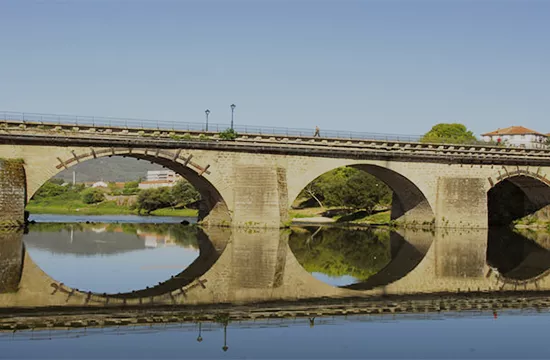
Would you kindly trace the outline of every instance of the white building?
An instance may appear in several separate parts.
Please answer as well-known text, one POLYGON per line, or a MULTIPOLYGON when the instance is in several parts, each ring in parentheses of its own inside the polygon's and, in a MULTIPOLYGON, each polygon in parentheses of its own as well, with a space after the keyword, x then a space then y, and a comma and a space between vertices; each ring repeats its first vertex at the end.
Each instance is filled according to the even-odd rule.
POLYGON ((173 187, 176 183, 175 181, 161 180, 153 180, 151 181, 144 181, 139 183, 138 186, 139 189, 147 189, 165 187, 173 187))
POLYGON ((505 128, 496 130, 482 135, 483 140, 488 142, 491 141, 507 146, 527 148, 547 148, 546 142, 549 136, 521 126, 512 126, 505 128))
POLYGON ((107 188, 108 186, 109 185, 105 182, 103 181, 99 181, 94 183, 90 186, 93 188, 99 188, 97 187, 107 188))
POLYGON ((147 171, 146 181, 170 181, 174 182, 178 181, 181 177, 173 171, 171 170, 149 170, 151 171, 147 171))

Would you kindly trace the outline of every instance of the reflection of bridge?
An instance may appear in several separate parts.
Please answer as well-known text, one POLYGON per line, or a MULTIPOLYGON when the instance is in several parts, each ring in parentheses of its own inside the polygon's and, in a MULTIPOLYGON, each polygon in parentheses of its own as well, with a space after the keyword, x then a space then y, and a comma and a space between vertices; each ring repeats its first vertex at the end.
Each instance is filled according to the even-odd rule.
MULTIPOLYGON (((480 230, 458 231, 436 231, 433 242, 428 244, 423 232, 404 231, 394 237, 394 264, 390 263, 373 281, 358 285, 357 289, 332 287, 315 279, 301 267, 288 247, 288 232, 274 229, 251 232, 218 228, 205 229, 215 248, 207 246, 199 239, 201 254, 194 264, 175 277, 155 287, 126 294, 101 295, 69 288, 61 283, 62 279, 53 279, 39 269, 27 255, 23 255, 20 232, 8 234, 3 237, 3 248, 11 249, 1 261, 9 266, 9 272, 2 275, 8 280, 0 295, 0 307, 41 307, 45 306, 96 307, 120 307, 170 305, 202 305, 226 303, 237 304, 271 301, 289 301, 328 298, 346 298, 369 297, 381 295, 394 296, 437 293, 491 292, 521 290, 550 290, 550 277, 543 273, 534 280, 507 282, 506 274, 493 273, 486 262, 487 231, 480 230)), ((542 253, 538 248, 533 253, 542 253)))
POLYGON ((172 169, 186 178, 202 193, 203 201, 199 215, 205 224, 229 224, 248 227, 263 226, 277 227, 288 220, 288 208, 304 187, 321 174, 340 166, 352 166, 370 173, 385 182, 394 192, 391 218, 410 223, 433 224, 439 227, 486 228, 489 220, 512 219, 534 212, 550 203, 550 180, 550 152, 543 150, 518 149, 482 146, 427 144, 402 142, 256 134, 243 135, 232 141, 221 141, 218 133, 195 131, 177 131, 169 129, 146 129, 108 126, 4 121, 0 127, 0 159, 22 159, 24 163, 4 161, 1 169, 0 188, 4 200, 0 205, 0 221, 22 221, 25 198, 29 199, 44 182, 60 171, 89 159, 117 155, 150 161, 172 169))

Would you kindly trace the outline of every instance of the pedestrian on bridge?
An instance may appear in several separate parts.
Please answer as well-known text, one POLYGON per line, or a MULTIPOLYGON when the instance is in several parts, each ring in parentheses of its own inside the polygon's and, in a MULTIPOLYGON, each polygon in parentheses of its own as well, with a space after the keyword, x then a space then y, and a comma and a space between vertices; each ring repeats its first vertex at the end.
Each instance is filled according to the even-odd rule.
POLYGON ((314 137, 320 137, 320 130, 318 126, 315 127, 314 137))

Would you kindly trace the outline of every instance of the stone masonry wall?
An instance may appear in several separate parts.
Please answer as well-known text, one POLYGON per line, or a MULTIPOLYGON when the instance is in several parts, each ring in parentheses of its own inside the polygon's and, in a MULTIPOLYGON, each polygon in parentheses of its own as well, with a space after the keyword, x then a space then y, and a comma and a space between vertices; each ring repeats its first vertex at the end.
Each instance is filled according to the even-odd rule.
POLYGON ((0 161, 0 227, 18 227, 23 225, 24 221, 24 211, 26 203, 26 187, 25 172, 23 162, 19 160, 14 160, 4 159, 0 161))
POLYGON ((173 162, 193 173, 219 194, 221 216, 209 216, 209 224, 240 226, 275 227, 287 223, 289 207, 304 187, 323 173, 342 166, 352 166, 364 168, 370 172, 382 171, 387 182, 403 177, 410 188, 402 187, 403 181, 394 183, 406 214, 421 214, 421 218, 413 217, 416 222, 435 221, 436 227, 472 227, 483 228, 488 226, 487 192, 505 175, 525 170, 544 178, 550 177, 550 168, 521 166, 474 165, 428 162, 417 162, 359 159, 346 159, 296 155, 278 155, 210 150, 122 148, 38 146, 1 144, 0 149, 0 158, 19 158, 24 159, 26 174, 22 167, 18 170, 2 167, 2 173, 11 175, 3 177, 0 191, 3 197, 0 204, 4 217, 23 220, 24 190, 19 179, 23 182, 26 176, 26 194, 29 199, 41 185, 61 170, 97 156, 148 154, 150 161, 156 162, 155 158, 164 165, 173 162), (410 200, 411 188, 417 196, 410 200), (415 201, 418 196, 424 197, 425 201, 415 201))

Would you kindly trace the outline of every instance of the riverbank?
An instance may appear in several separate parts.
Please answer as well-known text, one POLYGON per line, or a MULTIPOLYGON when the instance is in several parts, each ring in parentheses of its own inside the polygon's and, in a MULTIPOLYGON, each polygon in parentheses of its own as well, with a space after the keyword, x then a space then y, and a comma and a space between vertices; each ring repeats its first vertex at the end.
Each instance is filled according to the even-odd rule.
MULTIPOLYGON (((96 204, 85 204, 79 201, 69 201, 59 202, 55 201, 47 202, 31 202, 25 207, 29 213, 34 214, 78 215, 139 215, 137 209, 122 205, 118 205, 113 201, 106 201, 96 204)), ((198 211, 194 209, 189 209, 183 208, 179 209, 175 208, 163 208, 151 212, 147 215, 159 216, 197 217, 198 211)))
POLYGON ((327 216, 326 213, 330 213, 333 209, 324 209, 317 207, 312 208, 294 209, 289 212, 289 215, 292 222, 298 224, 304 223, 311 224, 317 223, 322 224, 334 224, 343 223, 363 225, 391 225, 391 210, 382 210, 369 215, 362 211, 359 211, 344 215, 338 214, 331 216, 327 216))

